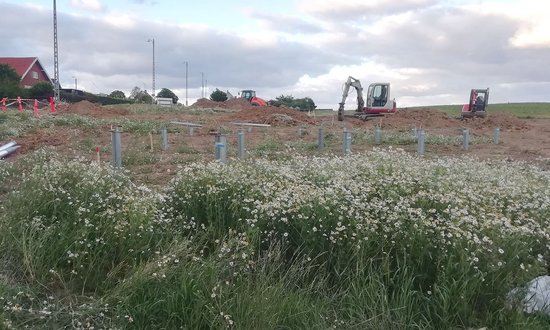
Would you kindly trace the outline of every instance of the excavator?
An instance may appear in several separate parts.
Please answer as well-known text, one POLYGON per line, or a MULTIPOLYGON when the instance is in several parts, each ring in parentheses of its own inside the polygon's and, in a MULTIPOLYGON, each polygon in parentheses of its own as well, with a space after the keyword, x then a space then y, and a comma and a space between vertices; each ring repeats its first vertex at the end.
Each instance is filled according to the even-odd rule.
POLYGON ((355 88, 357 95, 357 109, 352 116, 363 120, 367 120, 373 117, 380 117, 387 113, 394 113, 396 110, 396 104, 395 99, 390 99, 390 83, 373 83, 369 85, 367 92, 367 98, 366 107, 363 95, 363 88, 359 80, 351 76, 349 76, 344 86, 342 100, 339 104, 338 113, 338 121, 344 121, 344 106, 351 87, 355 88))
POLYGON ((253 105, 256 106, 267 106, 267 102, 263 99, 256 96, 256 91, 252 90, 243 90, 239 93, 241 98, 245 99, 253 105))
POLYGON ((470 98, 468 104, 464 104, 462 108, 461 119, 472 118, 476 117, 485 118, 487 113, 488 102, 489 94, 489 88, 485 89, 472 89, 470 93, 470 98))

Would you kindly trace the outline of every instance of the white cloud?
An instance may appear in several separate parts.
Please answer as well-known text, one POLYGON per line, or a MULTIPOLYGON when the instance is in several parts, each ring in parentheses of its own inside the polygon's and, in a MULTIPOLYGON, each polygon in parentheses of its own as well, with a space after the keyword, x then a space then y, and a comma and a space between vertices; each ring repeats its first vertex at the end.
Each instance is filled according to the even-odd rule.
POLYGON ((105 10, 105 6, 98 0, 71 0, 70 4, 74 7, 80 9, 89 11, 100 12, 104 10, 105 10))

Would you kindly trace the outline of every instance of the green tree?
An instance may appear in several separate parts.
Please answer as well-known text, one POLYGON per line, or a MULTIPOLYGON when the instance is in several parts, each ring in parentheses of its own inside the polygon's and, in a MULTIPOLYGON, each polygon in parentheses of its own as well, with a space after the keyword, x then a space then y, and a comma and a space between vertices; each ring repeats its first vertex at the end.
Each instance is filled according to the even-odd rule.
POLYGON ((28 96, 31 98, 42 99, 46 99, 53 95, 53 86, 51 83, 47 82, 39 82, 31 87, 28 91, 28 96))
POLYGON ((115 98, 121 99, 125 99, 126 98, 125 93, 119 90, 113 90, 109 95, 110 97, 115 98))
POLYGON ((296 99, 291 95, 281 95, 272 100, 268 101, 269 105, 278 106, 283 106, 300 110, 301 111, 308 111, 315 110, 316 106, 313 100, 308 97, 296 99))
POLYGON ((210 98, 212 101, 221 102, 226 101, 228 98, 227 93, 220 90, 216 88, 216 90, 215 91, 211 93, 210 98))
POLYGON ((23 90, 20 86, 20 78, 16 71, 10 66, 5 64, 0 64, 0 98, 6 97, 10 98, 14 98, 23 94, 23 90))
POLYGON ((173 104, 177 104, 179 97, 173 92, 170 89, 166 88, 162 88, 160 92, 157 93, 157 97, 166 98, 172 98, 172 100, 173 104))
POLYGON ((130 94, 130 99, 134 99, 135 103, 148 103, 152 104, 153 102, 153 98, 146 90, 142 90, 137 86, 135 86, 132 90, 130 94))

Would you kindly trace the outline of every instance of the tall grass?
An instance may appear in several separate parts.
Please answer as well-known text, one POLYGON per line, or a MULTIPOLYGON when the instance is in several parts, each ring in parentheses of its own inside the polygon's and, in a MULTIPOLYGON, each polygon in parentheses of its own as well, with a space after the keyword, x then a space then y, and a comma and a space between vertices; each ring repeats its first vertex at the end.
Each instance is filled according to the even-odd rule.
MULTIPOLYGON (((132 183, 126 173, 77 161, 50 159, 26 170, 15 192, 8 194, 0 219, 0 248, 10 271, 0 271, 0 322, 18 328, 29 324, 32 328, 75 327, 158 329, 187 328, 290 329, 329 328, 361 329, 548 328, 548 319, 525 315, 507 301, 508 291, 547 271, 550 204, 550 176, 545 172, 521 163, 483 162, 469 158, 428 160, 390 149, 344 157, 309 158, 294 156, 279 160, 260 159, 223 165, 218 163, 194 163, 181 167, 174 180, 158 193, 132 183)), ((6 177, 17 177, 11 168, 0 173, 6 177)))

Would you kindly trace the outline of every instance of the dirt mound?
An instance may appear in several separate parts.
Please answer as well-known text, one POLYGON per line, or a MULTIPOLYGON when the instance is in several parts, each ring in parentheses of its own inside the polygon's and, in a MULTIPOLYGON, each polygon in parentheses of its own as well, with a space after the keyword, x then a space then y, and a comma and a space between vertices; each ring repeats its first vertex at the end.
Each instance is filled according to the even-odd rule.
POLYGON ((230 116, 230 121, 235 121, 253 123, 268 124, 274 126, 294 126, 304 124, 315 124, 315 121, 310 118, 307 114, 291 109, 283 107, 266 106, 262 107, 252 106, 230 116))
POLYGON ((128 109, 118 107, 116 108, 105 108, 85 100, 79 102, 71 104, 61 104, 57 106, 57 111, 60 113, 75 114, 96 117, 111 117, 115 116, 128 115, 129 113, 128 109))
POLYGON ((197 100, 197 101, 189 107, 194 108, 219 108, 228 109, 241 110, 246 109, 253 108, 256 106, 251 105, 248 101, 242 98, 232 98, 222 102, 218 102, 210 100, 211 99, 202 98, 197 100))
MULTIPOLYGON (((428 108, 423 108, 421 109, 406 109, 398 110, 396 113, 387 115, 380 120, 382 127, 389 128, 407 128, 412 127, 435 128, 445 128, 459 126, 460 121, 450 117, 446 114, 440 111, 428 108)), ((375 121, 379 121, 376 118, 375 121)))
POLYGON ((223 106, 223 102, 218 102, 210 100, 205 98, 200 98, 202 99, 199 99, 189 107, 194 108, 222 108, 223 106))
POLYGON ((511 130, 526 130, 530 128, 530 125, 525 121, 518 118, 512 114, 504 112, 489 112, 486 118, 470 118, 464 120, 464 126, 466 126, 479 129, 484 128, 489 128, 493 129, 498 127, 498 128, 511 130))

